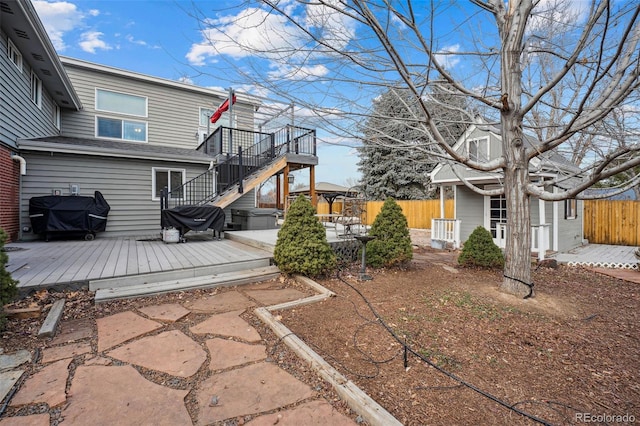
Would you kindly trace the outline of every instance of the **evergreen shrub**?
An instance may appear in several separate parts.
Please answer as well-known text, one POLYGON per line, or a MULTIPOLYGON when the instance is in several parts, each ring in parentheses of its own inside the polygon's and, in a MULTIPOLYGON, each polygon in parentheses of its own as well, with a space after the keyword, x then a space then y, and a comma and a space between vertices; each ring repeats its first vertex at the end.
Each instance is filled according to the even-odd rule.
POLYGON ((495 268, 503 268, 505 260, 502 251, 494 242, 490 231, 479 225, 472 233, 464 244, 462 251, 458 258, 458 263, 463 266, 472 267, 495 268))
POLYGON ((292 204, 287 212, 285 220, 279 232, 274 252, 274 260, 281 271, 289 274, 298 273, 312 277, 329 274, 336 268, 337 264, 336 256, 327 241, 325 228, 315 215, 315 209, 305 196, 298 196, 292 204))
POLYGON ((403 213, 401 208, 393 198, 387 198, 372 225, 369 234, 377 238, 367 243, 366 250, 366 260, 367 264, 373 267, 386 267, 403 264, 408 262, 412 259, 413 253, 407 220, 403 213))
POLYGON ((8 256, 4 249, 5 244, 7 239, 7 235, 4 230, 0 227, 0 330, 4 329, 5 319, 3 306, 14 298, 17 293, 17 287, 18 281, 11 278, 11 274, 6 270, 6 265, 8 262, 8 256))

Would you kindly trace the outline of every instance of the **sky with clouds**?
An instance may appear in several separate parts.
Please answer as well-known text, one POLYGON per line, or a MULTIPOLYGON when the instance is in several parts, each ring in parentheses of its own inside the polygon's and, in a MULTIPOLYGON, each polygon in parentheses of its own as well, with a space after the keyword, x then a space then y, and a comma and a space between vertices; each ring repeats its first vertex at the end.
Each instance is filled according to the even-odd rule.
MULTIPOLYGON (((363 26, 326 6, 311 2, 305 8, 294 0, 278 0, 277 6, 297 17, 298 26, 252 1, 216 0, 31 0, 60 56, 61 55, 169 79, 225 90, 230 87, 257 95, 272 97, 274 91, 267 87, 256 88, 251 76, 260 73, 282 92, 294 91, 313 101, 314 108, 301 104, 295 116, 308 120, 310 110, 318 114, 320 107, 327 108, 321 115, 325 123, 331 123, 336 108, 346 108, 348 104, 368 107, 382 89, 373 85, 357 85, 358 78, 371 81, 386 75, 379 71, 393 64, 384 61, 385 49, 363 51, 375 43, 363 26), (369 61, 356 75, 339 61, 342 51, 369 61), (305 41, 304 32, 312 33, 322 42, 312 45, 305 41)), ((473 69, 466 63, 461 63, 462 51, 473 49, 472 43, 480 40, 490 46, 492 29, 481 19, 477 7, 470 2, 435 2, 440 9, 430 18, 426 18, 426 2, 415 1, 414 17, 426 20, 425 35, 431 30, 438 33, 436 57, 446 69, 467 71, 473 76, 473 69), (466 32, 462 26, 471 24, 473 34, 466 32), (462 19, 465 13, 471 19, 462 19)), ((341 184, 358 179, 357 156, 353 140, 345 133, 320 131, 318 154, 320 163, 316 170, 316 180, 341 184)), ((420 39, 411 39, 398 19, 387 15, 388 36, 410 49, 419 44, 420 39)), ((416 74, 424 72, 425 59, 423 54, 415 58, 416 74)), ((539 0, 538 8, 542 9, 558 0, 539 0)), ((566 0, 578 6, 584 0, 566 0)), ((401 9, 405 2, 391 3, 401 9)), ((342 7, 340 2, 336 0, 332 7, 342 7)), ((302 124, 306 127, 323 127, 302 124)))

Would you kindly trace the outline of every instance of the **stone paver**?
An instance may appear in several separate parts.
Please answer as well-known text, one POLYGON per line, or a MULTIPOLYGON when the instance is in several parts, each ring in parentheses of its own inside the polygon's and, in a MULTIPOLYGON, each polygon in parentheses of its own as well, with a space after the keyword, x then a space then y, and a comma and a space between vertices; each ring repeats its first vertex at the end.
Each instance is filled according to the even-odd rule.
POLYGON ((14 370, 8 371, 0 372, 0 401, 4 400, 4 399, 11 390, 15 384, 20 378, 24 372, 24 370, 14 370))
POLYGON ((263 345, 253 345, 224 339, 216 338, 205 341, 209 351, 211 360, 208 368, 213 371, 220 370, 252 362, 266 359, 266 347, 263 345))
POLYGON ((256 414, 301 401, 315 395, 311 388, 275 365, 268 363, 259 363, 217 374, 202 382, 197 391, 197 399, 200 406, 198 424, 208 424, 243 415, 256 414))
POLYGON ((97 319, 98 339, 98 351, 101 352, 114 346, 162 327, 162 325, 154 321, 142 317, 130 311, 126 311, 111 316, 97 319))
POLYGON ((91 344, 88 342, 78 342, 62 346, 53 347, 44 349, 41 361, 44 364, 68 358, 72 358, 75 356, 92 352, 91 344))
POLYGON ((52 345, 56 345, 73 342, 84 339, 90 338, 93 334, 93 322, 85 318, 73 320, 61 322, 58 333, 51 342, 52 345))
POLYGON ((259 302, 264 305, 273 305, 291 301, 301 299, 307 296, 306 294, 295 289, 266 289, 262 290, 247 290, 245 293, 259 302))
POLYGON ((240 338, 249 342, 257 342, 262 339, 256 330, 239 316, 244 311, 232 311, 225 313, 211 316, 210 318, 194 326, 190 327, 190 331, 195 334, 214 334, 240 338))
POLYGON ((158 385, 145 379, 131 366, 106 367, 102 366, 79 366, 72 381, 68 406, 61 412, 66 424, 77 425, 164 425, 172 426, 193 424, 184 404, 184 399, 189 390, 177 390, 158 385))
POLYGON ((27 379, 19 390, 12 399, 10 405, 13 406, 42 402, 47 403, 50 407, 54 407, 65 402, 66 400, 65 388, 68 375, 68 367, 71 362, 71 358, 65 360, 61 360, 47 366, 27 379))
POLYGON ((355 426, 357 423, 337 411, 327 402, 323 400, 317 400, 302 404, 294 408, 258 417, 246 423, 247 426, 270 426, 274 425, 283 426, 323 426, 327 425, 336 426, 355 426))
POLYGON ((16 352, 11 354, 6 354, 0 355, 0 371, 2 371, 14 368, 20 366, 20 365, 31 361, 31 355, 29 351, 25 350, 20 350, 16 352))
POLYGON ((195 301, 184 304, 186 307, 193 312, 200 313, 219 313, 246 309, 246 308, 254 305, 254 303, 243 295, 236 291, 228 291, 228 292, 201 298, 195 301))
POLYGON ((85 360, 84 365, 89 366, 93 366, 97 365, 104 366, 110 365, 113 363, 110 359, 99 356, 95 356, 85 360))
POLYGON ((146 337, 120 347, 107 353, 108 356, 127 362, 172 375, 182 377, 189 377, 196 373, 207 357, 206 353, 197 343, 180 331, 174 330, 155 335, 146 337))
POLYGON ((156 305, 139 308, 138 310, 153 320, 169 323, 175 322, 183 318, 191 312, 179 304, 163 304, 161 305, 156 305))
POLYGON ((0 420, 0 426, 50 426, 50 416, 47 412, 43 414, 39 414, 24 416, 18 416, 6 418, 0 420))

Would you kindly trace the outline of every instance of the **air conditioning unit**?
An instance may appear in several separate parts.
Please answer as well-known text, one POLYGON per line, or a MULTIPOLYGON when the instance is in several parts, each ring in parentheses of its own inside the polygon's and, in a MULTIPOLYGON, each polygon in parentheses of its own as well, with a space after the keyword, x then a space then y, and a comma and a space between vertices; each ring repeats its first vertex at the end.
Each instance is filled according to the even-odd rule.
POLYGON ((198 143, 199 144, 203 143, 206 139, 208 135, 206 130, 204 129, 198 129, 196 135, 196 136, 198 143))

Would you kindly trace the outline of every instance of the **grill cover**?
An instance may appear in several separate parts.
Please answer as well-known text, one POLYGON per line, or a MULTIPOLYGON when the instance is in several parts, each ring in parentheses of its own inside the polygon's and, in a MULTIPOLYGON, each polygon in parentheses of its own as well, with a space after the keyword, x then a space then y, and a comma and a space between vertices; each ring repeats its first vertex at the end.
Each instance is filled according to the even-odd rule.
POLYGON ((32 197, 29 202, 29 214, 34 233, 44 233, 61 231, 74 232, 87 232, 91 233, 104 231, 107 223, 107 216, 110 210, 110 206, 99 191, 95 191, 94 197, 78 196, 50 196, 32 197))
POLYGON ((208 229, 212 229, 218 232, 222 232, 225 221, 225 215, 222 208, 214 206, 201 206, 183 205, 161 211, 161 228, 173 227, 179 230, 181 235, 191 230, 198 231, 204 231, 208 229))

